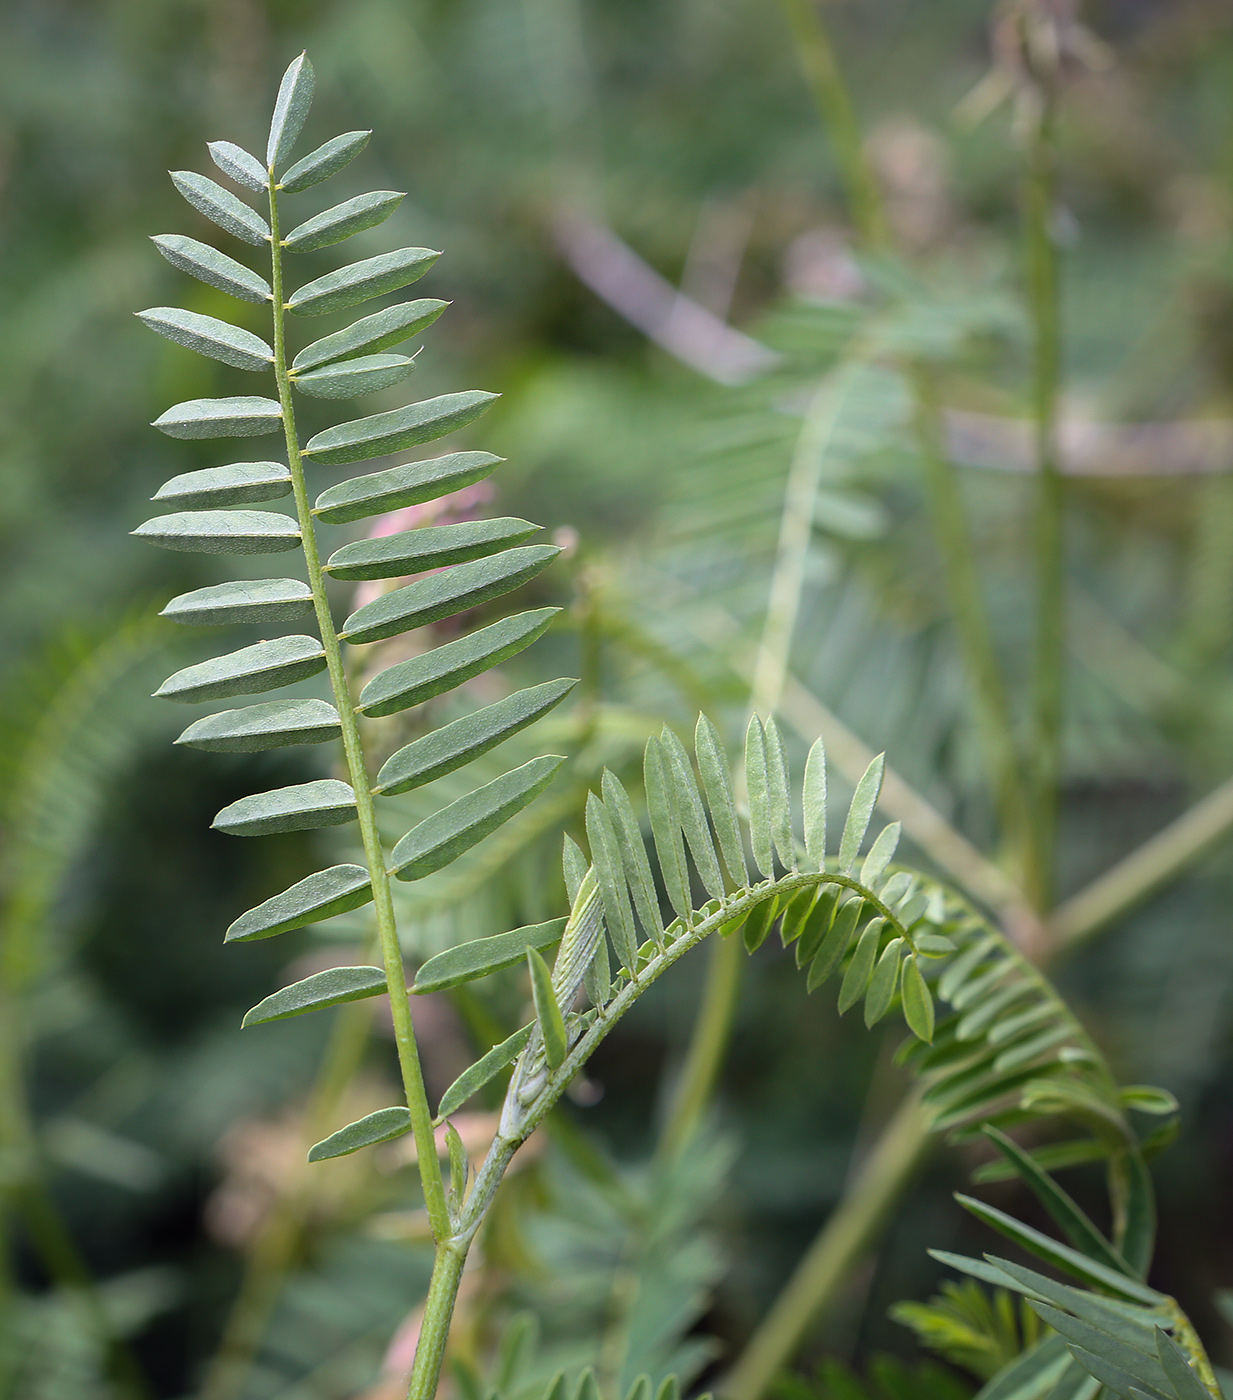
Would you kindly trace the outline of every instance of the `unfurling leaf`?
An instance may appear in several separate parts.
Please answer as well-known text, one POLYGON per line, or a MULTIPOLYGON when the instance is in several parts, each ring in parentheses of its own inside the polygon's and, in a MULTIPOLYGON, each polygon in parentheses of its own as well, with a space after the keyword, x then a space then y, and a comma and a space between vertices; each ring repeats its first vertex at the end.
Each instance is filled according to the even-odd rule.
POLYGON ((284 164, 301 132, 312 101, 315 79, 313 68, 305 53, 301 53, 289 66, 282 78, 273 113, 267 144, 266 161, 270 170, 276 170, 284 164))
POLYGON ((445 1125, 448 1156, 450 1169, 448 1198, 453 1211, 457 1213, 463 1205, 469 1169, 467 1154, 460 1135, 452 1122, 447 1121, 445 1125))
POLYGON ((841 839, 839 855, 839 866, 842 873, 850 875, 854 872, 862 843, 880 794, 884 768, 884 756, 878 755, 869 765, 856 787, 841 839))
POLYGON ((326 142, 287 169, 278 182, 278 189, 293 193, 302 191, 324 180, 344 167, 364 149, 371 135, 370 130, 345 133, 326 142))
POLYGON ((548 1063, 552 1070, 558 1069, 564 1061, 568 1053, 568 1039, 563 1017, 551 985, 551 975, 546 963, 536 950, 528 949, 526 955, 531 981, 534 1005, 548 1063))

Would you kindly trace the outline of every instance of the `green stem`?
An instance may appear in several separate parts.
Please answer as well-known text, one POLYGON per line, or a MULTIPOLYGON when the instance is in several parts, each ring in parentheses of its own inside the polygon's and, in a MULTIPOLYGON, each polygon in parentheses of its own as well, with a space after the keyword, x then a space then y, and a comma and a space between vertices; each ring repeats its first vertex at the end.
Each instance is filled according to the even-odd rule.
POLYGON ((1061 376, 1061 336, 1058 257, 1052 229, 1055 196, 1054 143, 1055 105, 1051 92, 1045 91, 1043 108, 1029 147, 1024 189, 1024 211, 1029 311, 1033 330, 1032 408, 1037 477, 1034 535, 1037 619, 1032 684, 1032 746, 1030 772, 1033 822, 1028 852, 1027 890, 1038 908, 1047 908, 1052 899, 1061 762, 1061 732, 1065 642, 1064 531, 1064 484, 1057 452, 1058 401, 1061 376))
POLYGON ((409 1383, 408 1400, 433 1400, 438 1384, 454 1308, 468 1250, 466 1245, 451 1241, 438 1247, 424 1310, 424 1314, 409 1383))
POLYGON ((757 1400, 795 1349, 805 1330, 846 1284, 852 1270, 876 1238, 928 1148, 930 1117, 915 1093, 904 1100, 855 1177, 855 1184, 843 1197, 720 1389, 729 1400, 757 1400))
POLYGON ((271 170, 269 192, 272 262, 274 364, 296 509, 315 611, 341 726, 344 754, 356 801, 358 822, 374 897, 374 908, 389 996, 399 1063, 416 1145, 426 1207, 434 1238, 439 1242, 449 1237, 450 1221, 440 1163, 432 1128, 432 1118, 418 1053, 389 880, 353 700, 327 597, 296 428, 284 339, 285 308, 277 188, 271 170))

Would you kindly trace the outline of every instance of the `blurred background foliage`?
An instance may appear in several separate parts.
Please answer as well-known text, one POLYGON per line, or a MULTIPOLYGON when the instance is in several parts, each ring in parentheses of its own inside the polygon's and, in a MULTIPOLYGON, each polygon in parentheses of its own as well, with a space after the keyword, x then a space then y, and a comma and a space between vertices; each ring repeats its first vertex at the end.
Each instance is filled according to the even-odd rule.
MULTIPOLYGON (((948 420, 996 647, 1019 723, 1030 648, 1031 534, 1022 435, 1027 393, 1016 119, 991 86, 988 0, 830 0, 825 6, 896 239, 913 269, 856 258, 840 180, 778 5, 731 0, 9 0, 0 19, 0 667, 5 1183, 12 1200, 5 1373, 21 1397, 105 1395, 90 1308, 129 1335, 157 1395, 196 1394, 246 1261, 282 1228, 289 1271, 245 1395, 374 1396, 404 1356, 428 1269, 403 1161, 393 1152, 300 1171, 306 1096, 330 1037, 360 1068, 345 1094, 358 1112, 383 1102, 390 1043, 357 1012, 238 1032, 241 1013, 280 983, 349 953, 360 919, 224 953, 220 933, 236 912, 315 867, 303 836, 241 843, 207 830, 216 809, 260 785, 315 776, 299 753, 224 761, 169 747, 174 720, 145 698, 160 675, 201 653, 147 614, 171 593, 221 578, 190 556, 163 557, 124 538, 163 479, 215 459, 144 426, 174 399, 240 391, 235 373, 145 334, 129 313, 186 291, 146 235, 192 230, 163 170, 202 167, 206 138, 257 144, 279 72, 305 46, 319 74, 312 132, 374 127, 370 150, 342 180, 411 191, 382 237, 446 250, 421 293, 453 301, 417 363, 421 396, 476 385, 504 396, 467 442, 510 458, 480 510, 535 518, 572 548, 533 588, 569 618, 524 664, 530 676, 582 675, 572 715, 551 722, 573 765, 542 802, 458 867, 405 890, 409 959, 560 908, 559 843, 603 763, 626 770, 661 719, 689 727, 699 706, 734 726, 744 708, 801 408, 822 371, 850 367, 807 556, 793 673, 981 848, 997 843, 996 821, 900 379, 861 359, 869 339, 943 346, 948 420), (93 1298, 66 1287, 82 1262, 102 1284, 93 1298)), ((1072 894, 1233 772, 1233 25, 1227 0, 1095 0, 1083 13, 1095 47, 1065 85, 1058 135, 1065 375, 1069 579, 1059 892, 1072 894)), ((603 1344, 612 1377, 677 1368, 695 1376, 730 1361, 839 1197, 901 1089, 888 1044, 841 1020, 767 947, 749 969, 709 1136, 676 1180, 648 1176, 644 1165, 698 997, 700 962, 664 979, 604 1046, 567 1115, 506 1185, 463 1316, 455 1393, 526 1382, 603 1344), (541 1343, 518 1329, 494 1361, 490 1341, 517 1307, 537 1317, 541 1343)), ((1059 975, 1125 1080, 1163 1084, 1183 1102, 1182 1137, 1156 1164, 1163 1219, 1157 1285, 1179 1295, 1227 1365, 1233 1346, 1210 1300, 1233 1283, 1233 869, 1221 844, 1101 933, 1059 975)), ((936 1155, 808 1344, 784 1395, 966 1396, 971 1375, 914 1367, 914 1340, 886 1311, 937 1286, 925 1247, 981 1248, 949 1198, 976 1158, 936 1155)), ((517 1012, 526 990, 513 978, 490 1000, 423 1004, 426 1069, 437 1092, 517 1012)), ((216 312, 214 292, 192 288, 193 309, 216 312)), ((402 801, 439 802, 451 780, 402 801)))

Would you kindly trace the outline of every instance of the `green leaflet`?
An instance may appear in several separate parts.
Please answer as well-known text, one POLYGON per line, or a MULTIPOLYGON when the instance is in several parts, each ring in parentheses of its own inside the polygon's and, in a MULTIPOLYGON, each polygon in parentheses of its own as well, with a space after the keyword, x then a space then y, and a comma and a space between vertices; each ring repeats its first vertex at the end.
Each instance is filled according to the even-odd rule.
POLYGON ((285 496, 291 493, 291 479, 287 466, 276 462, 249 462, 207 468, 175 476, 165 483, 151 499, 155 502, 185 508, 217 508, 265 501, 285 496))
POLYGON ((994 1256, 989 1256, 989 1263, 1000 1271, 999 1285, 1016 1290, 1026 1296, 1044 1299, 1086 1321, 1098 1329, 1144 1351, 1151 1349, 1158 1314, 1061 1283, 1028 1268, 994 1256))
POLYGON ((254 246, 265 246, 270 240, 269 226, 263 218, 229 191, 204 176, 188 171, 171 172, 171 177, 177 189, 186 201, 223 230, 254 246))
POLYGON ((373 897, 368 871, 357 865, 343 864, 316 872, 243 914, 230 925, 225 936, 224 942, 249 941, 269 937, 358 908, 371 901, 373 897))
POLYGON ((243 301, 261 303, 272 299, 272 288, 262 277, 230 257, 199 241, 183 235, 158 235, 151 238, 164 258, 178 269, 243 301))
POLYGON ((449 1181, 448 1198, 450 1210, 456 1214, 461 1209, 464 1199, 469 1170, 468 1157, 460 1135, 451 1121, 445 1123, 449 1163, 449 1181))
POLYGON ((302 252, 312 251, 336 244, 357 233, 377 225, 389 217, 405 197, 405 192, 387 191, 376 191, 356 196, 311 217, 289 232, 283 240, 284 245, 293 251, 302 252))
POLYGON ((255 157, 234 143, 223 141, 207 142, 207 149, 216 166, 231 179, 255 192, 262 193, 266 191, 267 172, 255 157))
POLYGON ((249 510, 197 511, 172 514, 151 519, 130 533, 163 548, 188 552, 234 554, 252 554, 282 552, 298 548, 301 536, 295 519, 279 513, 249 510))
POLYGON ((976 1217, 1060 1271, 1078 1278, 1091 1287, 1137 1303, 1154 1306, 1163 1301, 1163 1296, 1120 1271, 1112 1269, 1018 1221, 1001 1211, 961 1193, 956 1193, 956 1200, 976 1217))
POLYGON ((507 617, 422 655, 390 667, 365 685, 356 708, 372 717, 389 715, 449 690, 516 654, 541 636, 561 609, 547 608, 507 617))
POLYGON ((572 908, 577 901, 578 895, 589 868, 586 858, 578 844, 566 832, 563 837, 562 864, 563 876, 568 902, 572 908))
POLYGON ((601 779, 601 790, 605 806, 612 822, 625 874, 639 920, 646 934, 662 947, 663 926, 658 898, 650 865, 638 820, 628 795, 618 778, 605 767, 601 779))
POLYGON ((885 919, 875 917, 862 932, 842 980, 838 1001, 839 1010, 842 1015, 865 994, 870 984, 878 951, 880 936, 885 926, 885 919))
POLYGON ((758 903, 748 917, 744 925, 743 936, 746 951, 752 955, 764 943, 779 911, 779 900, 772 895, 758 903))
POLYGON ((800 895, 795 896, 782 924, 782 935, 785 947, 792 942, 796 943, 795 957, 798 969, 811 961, 818 951, 834 916, 839 891, 836 887, 823 885, 815 891, 802 891, 804 895, 817 896, 802 901, 800 895))
POLYGON ((230 804, 218 813, 211 824, 213 828, 234 835, 253 836, 303 830, 311 830, 348 823, 356 818, 355 793, 349 784, 330 779, 289 786, 246 797, 230 804))
POLYGON ((985 1125, 984 1132, 1000 1153, 1015 1169, 1074 1247, 1112 1269, 1133 1277, 1133 1271, 1075 1201, 1016 1143, 993 1127, 985 1125))
POLYGON ((333 524, 346 523, 432 500, 486 478, 504 459, 485 452, 462 452, 427 461, 410 463, 380 472, 356 477, 328 489, 317 498, 313 512, 323 521, 333 524))
POLYGON ((551 1069, 555 1071, 564 1061, 568 1053, 568 1040, 563 1017, 552 987, 550 973, 546 963, 536 950, 528 948, 526 957, 531 983, 536 1016, 544 1046, 545 1056, 551 1069))
POLYGON ((386 761, 378 774, 372 792, 390 795, 409 791, 459 768, 492 749, 548 712, 577 685, 576 680, 563 678, 518 691, 504 699, 428 733, 399 750, 386 761))
POLYGON ((696 868, 707 893, 717 899, 724 897, 724 885, 701 797, 688 755, 680 739, 666 725, 661 732, 661 745, 671 773, 682 829, 696 868))
POLYGON ((659 740, 653 735, 647 742, 644 757, 644 779, 648 811, 661 873, 670 902, 680 918, 688 922, 692 914, 692 903, 679 814, 670 777, 659 740))
POLYGON ((1168 1376, 1154 1351, 1149 1353, 1044 1302, 1030 1298, 1029 1305, 1045 1323, 1073 1344, 1099 1354, 1106 1360, 1123 1369, 1148 1390, 1154 1390, 1163 1395, 1171 1395, 1172 1387, 1168 1376))
POLYGON ((442 868, 495 830, 524 807, 547 787, 565 760, 559 755, 540 756, 449 804, 422 821, 397 843, 393 851, 390 873, 405 881, 420 879, 442 868))
POLYGON ((765 734, 762 723, 757 715, 752 715, 746 732, 745 753, 746 783, 748 792, 750 837, 755 864, 764 877, 771 878, 774 870, 773 843, 770 804, 770 783, 765 734))
POLYGON ((299 136, 305 122, 312 99, 315 83, 314 71, 306 53, 301 53, 289 66, 281 81, 273 112, 267 145, 266 162, 271 171, 277 170, 285 161, 299 136))
POLYGON ((396 355, 368 355, 292 376, 294 384, 304 393, 315 397, 331 399, 352 398, 376 392, 400 382, 411 374, 415 367, 415 359, 396 355))
POLYGON ((237 368, 253 371, 269 370, 273 361, 273 351, 259 336, 214 317, 172 307, 155 307, 135 313, 144 324, 166 338, 187 348, 237 368))
POLYGON ((1129 1400, 1137 1400, 1140 1394, 1151 1400, 1166 1400, 1165 1395, 1154 1387, 1140 1382, 1137 1377, 1130 1374, 1101 1355, 1097 1355, 1071 1342, 1069 1349, 1072 1355, 1084 1369, 1104 1386, 1129 1400))
POLYGON ((344 167, 365 148, 371 135, 371 130, 347 132, 326 142, 287 169, 280 179, 277 188, 281 191, 300 192, 324 180, 344 167))
POLYGON ((1156 1327, 1155 1334, 1158 1358, 1178 1400, 1212 1400, 1210 1393, 1192 1369, 1180 1347, 1162 1328, 1156 1327))
POLYGON ((248 1011, 243 1018, 242 1027, 270 1022, 382 994, 388 990, 384 971, 379 967, 354 966, 329 968, 283 988, 267 997, 248 1011))
MULTIPOLYGON (((1095 1139, 1087 1138, 1052 1144, 1039 1149, 1030 1154, 1041 1169, 1052 1171, 1103 1159, 1105 1152, 1104 1145, 1095 1139)), ((976 1185, 1012 1179, 1018 1174, 1006 1161, 996 1159, 975 1170, 970 1178, 976 1185)))
POLYGON ((789 775, 781 736, 773 718, 768 718, 764 727, 767 761, 767 798, 773 844, 783 867, 790 870, 796 870, 796 852, 791 827, 791 810, 789 794, 789 775))
MULTIPOLYGON (((811 965, 807 980, 807 992, 811 993, 831 976, 840 966, 849 946, 863 909, 863 902, 858 899, 852 899, 842 906, 833 917, 829 928, 825 933, 811 965)), ((799 946, 804 944, 806 935, 802 935, 799 946)), ((832 898, 838 898, 837 889, 832 898)), ((823 903, 820 897, 819 906, 823 903)))
POLYGON ((499 395, 474 390, 450 394, 408 405, 402 408, 341 424, 314 435, 303 449, 304 455, 324 465, 341 465, 399 451, 437 439, 469 423, 481 415, 499 395))
POLYGON ((871 763, 857 784, 841 838, 839 854, 839 866, 842 873, 850 875, 854 872, 862 843, 880 794, 884 769, 884 755, 878 755, 871 763))
POLYGON ((202 588, 172 598, 159 615, 175 622, 202 625, 227 625, 245 623, 266 623, 296 621, 313 613, 312 591, 304 581, 294 579, 263 579, 250 581, 236 581, 202 588))
POLYGON ((530 1037, 533 1026, 527 1025, 490 1050, 478 1061, 462 1073, 446 1091, 438 1106, 437 1121, 453 1113, 515 1060, 525 1047, 530 1037))
POLYGON ((727 758, 718 730, 705 715, 700 714, 695 731, 695 752, 713 827, 728 875, 736 888, 743 886, 748 878, 742 841, 727 758))
POLYGON ((917 958, 911 955, 906 959, 902 974, 902 994, 904 1015, 909 1028, 918 1039, 926 1043, 932 1043, 934 1032, 934 1005, 932 996, 921 972, 917 958))
POLYGON ((978 1392, 977 1400, 1041 1400, 1050 1392, 1070 1363, 1070 1357, 1063 1339, 1055 1335, 1046 1338, 1024 1352, 1009 1366, 1005 1368, 978 1392))
POLYGON ((395 291, 411 283, 426 273, 440 255, 438 251, 421 248, 404 248, 356 262, 327 274, 299 288, 287 301, 287 310, 300 315, 322 315, 346 309, 363 301, 395 291))
POLYGON ((308 1162, 313 1163, 350 1154, 363 1148, 392 1140, 409 1132, 412 1126, 409 1110, 401 1105, 376 1111, 348 1125, 313 1146, 308 1153, 308 1162))
POLYGON ((158 697, 183 702, 194 702, 260 692, 277 688, 319 673, 327 666, 324 650, 318 639, 305 635, 293 635, 258 643, 180 670, 167 679, 154 694, 158 697))
POLYGON ((176 405, 164 412, 152 425, 173 438, 189 440, 219 437, 252 436, 275 432, 282 427, 281 410, 277 402, 261 397, 234 397, 230 398, 189 400, 176 405))
POLYGON ((874 842, 861 867, 860 874, 860 883, 869 888, 876 889, 896 851, 901 831, 901 823, 895 822, 883 828, 874 842))
POLYGON ((522 543, 542 528, 517 518, 496 518, 461 522, 447 525, 424 526, 390 535, 353 541, 333 553, 323 567, 334 578, 349 581, 398 577, 486 557, 501 549, 522 543))
POLYGON ((552 971, 552 988, 559 1005, 570 1007, 596 960, 597 950, 603 941, 603 903, 594 871, 590 870, 584 876, 570 913, 552 971))
POLYGON ((865 998, 864 1017, 866 1026, 871 1027, 883 1018, 889 1010, 898 986, 901 964, 902 938, 896 937, 891 940, 878 958, 865 998))
POLYGON ((357 610, 345 622, 338 635, 349 643, 366 643, 380 640, 463 612, 514 590, 541 572, 561 552, 558 546, 528 546, 458 565, 384 594, 357 610))
POLYGON ((433 323, 450 303, 441 300, 423 299, 399 304, 360 319, 346 328, 315 341, 297 354, 292 363, 292 370, 297 374, 365 352, 378 353, 403 342, 433 323))
POLYGON ((803 819, 806 850, 811 860, 821 869, 825 867, 827 830, 827 773, 825 752, 822 740, 818 738, 810 748, 806 763, 803 787, 803 819))
POLYGON ((1132 1085, 1122 1087, 1119 1091, 1119 1098, 1124 1105, 1137 1111, 1155 1115, 1167 1115, 1177 1113, 1180 1108, 1177 1098, 1167 1091, 1151 1085, 1132 1085))
POLYGON ((337 710, 325 701, 317 699, 279 700, 226 711, 198 720, 183 731, 175 743, 212 752, 255 752, 294 744, 325 742, 340 737, 340 723, 337 710))
POLYGON ((620 962, 632 976, 637 962, 637 940, 624 866, 613 821, 602 801, 593 793, 588 793, 586 802, 585 825, 594 870, 603 904, 608 931, 620 962))
POLYGON ((417 973, 411 991, 417 994, 426 994, 446 990, 489 975, 522 962, 529 947, 543 951, 560 941, 567 921, 562 917, 542 924, 524 927, 507 933, 474 940, 443 951, 424 963, 417 973))

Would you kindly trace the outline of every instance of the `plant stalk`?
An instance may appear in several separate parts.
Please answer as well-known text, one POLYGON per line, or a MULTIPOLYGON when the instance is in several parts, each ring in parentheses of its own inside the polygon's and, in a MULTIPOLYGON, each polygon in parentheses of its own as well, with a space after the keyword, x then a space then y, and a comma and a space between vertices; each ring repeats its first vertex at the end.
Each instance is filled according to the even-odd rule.
POLYGON ((438 1384, 455 1303, 469 1246, 452 1240, 438 1245, 409 1383, 408 1400, 433 1400, 438 1384))
POLYGON ((449 1237, 450 1223, 444 1185, 416 1041, 389 880, 352 695, 327 596, 297 433, 285 350, 283 276, 277 188, 272 170, 269 185, 275 370, 295 503, 313 602, 341 726, 344 754, 356 801, 357 817, 374 896, 374 908, 389 996, 399 1063, 416 1145, 426 1208, 434 1237, 439 1243, 449 1237))

